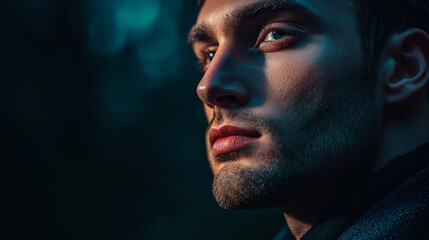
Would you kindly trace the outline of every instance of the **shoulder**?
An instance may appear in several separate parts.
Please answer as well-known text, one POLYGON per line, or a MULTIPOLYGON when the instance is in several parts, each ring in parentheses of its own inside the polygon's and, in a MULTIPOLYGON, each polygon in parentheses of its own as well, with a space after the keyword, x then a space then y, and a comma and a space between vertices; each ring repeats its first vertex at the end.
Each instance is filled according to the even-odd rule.
POLYGON ((340 239, 429 239, 429 228, 426 227, 429 223, 429 165, 400 184, 382 198, 367 212, 361 217, 349 228, 345 232, 340 239))

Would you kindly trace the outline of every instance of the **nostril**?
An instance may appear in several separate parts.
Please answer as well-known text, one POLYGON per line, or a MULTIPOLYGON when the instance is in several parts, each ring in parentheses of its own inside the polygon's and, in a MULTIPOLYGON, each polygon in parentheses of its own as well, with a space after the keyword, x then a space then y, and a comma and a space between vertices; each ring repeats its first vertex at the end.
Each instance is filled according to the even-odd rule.
POLYGON ((223 95, 216 97, 216 99, 215 100, 217 104, 222 105, 241 104, 238 102, 240 102, 238 97, 233 95, 223 95))
POLYGON ((199 97, 208 107, 221 106, 225 108, 230 107, 237 107, 243 105, 248 101, 249 93, 247 89, 244 85, 244 82, 239 79, 241 78, 224 77, 222 78, 218 76, 212 77, 214 76, 208 77, 210 76, 206 74, 200 82, 197 87, 197 93, 199 97))

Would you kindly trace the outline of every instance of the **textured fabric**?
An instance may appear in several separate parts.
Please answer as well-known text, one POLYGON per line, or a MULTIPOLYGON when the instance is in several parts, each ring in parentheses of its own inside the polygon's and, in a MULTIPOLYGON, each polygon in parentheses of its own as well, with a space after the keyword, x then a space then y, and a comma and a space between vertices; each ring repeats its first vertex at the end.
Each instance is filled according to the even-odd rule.
POLYGON ((342 235, 340 239, 422 239, 429 239, 429 223, 427 222, 429 214, 429 167, 426 168, 404 182, 383 198, 365 214, 342 235), (428 224, 425 229, 422 225, 428 224))
MULTIPOLYGON (((344 200, 342 205, 338 207, 336 211, 312 227, 302 238, 303 240, 318 239, 342 239, 346 240, 353 239, 429 239, 429 143, 412 152, 395 158, 385 167, 362 183, 362 188, 344 200)), ((274 239, 295 239, 286 226, 274 239)))

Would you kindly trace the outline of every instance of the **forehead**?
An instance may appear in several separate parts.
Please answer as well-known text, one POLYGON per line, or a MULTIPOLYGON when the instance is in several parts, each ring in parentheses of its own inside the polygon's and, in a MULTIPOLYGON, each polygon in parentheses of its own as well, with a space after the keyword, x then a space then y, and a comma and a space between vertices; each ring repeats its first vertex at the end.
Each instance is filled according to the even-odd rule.
POLYGON ((327 24, 343 23, 344 24, 351 24, 355 23, 354 5, 352 0, 205 0, 199 13, 196 26, 201 24, 208 26, 218 27, 222 26, 229 17, 240 10, 252 5, 256 5, 260 7, 266 5, 274 5, 278 4, 287 7, 282 7, 282 10, 288 11, 288 6, 291 6, 290 10, 293 14, 296 9, 304 10, 318 17, 327 24))

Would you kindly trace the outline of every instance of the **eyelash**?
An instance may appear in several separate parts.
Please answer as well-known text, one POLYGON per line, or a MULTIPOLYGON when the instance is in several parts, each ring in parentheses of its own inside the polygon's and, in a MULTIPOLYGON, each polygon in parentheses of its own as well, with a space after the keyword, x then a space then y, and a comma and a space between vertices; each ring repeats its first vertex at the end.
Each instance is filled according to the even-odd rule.
POLYGON ((301 32, 298 30, 293 30, 280 27, 273 26, 272 24, 269 24, 264 26, 260 32, 259 37, 258 35, 257 43, 254 48, 255 50, 265 52, 271 52, 280 49, 288 48, 289 47, 297 41, 301 35, 301 32), (290 35, 291 36, 281 38, 281 39, 270 41, 265 41, 265 39, 268 35, 269 34, 276 31, 281 33, 285 33, 290 35))
MULTIPOLYGON (((298 30, 292 30, 279 27, 274 27, 271 23, 263 26, 257 38, 257 42, 255 46, 251 49, 255 51, 266 52, 271 52, 276 50, 280 48, 281 49, 287 48, 294 44, 300 37, 302 32, 298 30), (282 38, 278 40, 268 41, 264 41, 268 34, 275 31, 285 33, 291 35, 288 37, 282 38)), ((207 69, 212 59, 209 60, 210 54, 215 55, 217 48, 211 46, 202 50, 199 55, 198 60, 198 67, 203 74, 207 69)))

